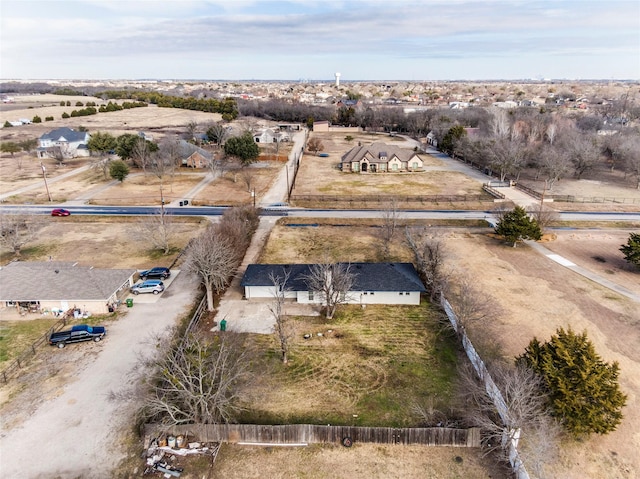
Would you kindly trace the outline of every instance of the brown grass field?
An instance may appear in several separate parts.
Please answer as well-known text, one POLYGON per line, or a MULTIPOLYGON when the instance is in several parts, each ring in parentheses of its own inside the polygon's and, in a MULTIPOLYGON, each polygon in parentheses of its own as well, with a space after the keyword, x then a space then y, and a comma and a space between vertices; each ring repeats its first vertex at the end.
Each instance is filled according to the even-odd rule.
MULTIPOLYGON (((636 351, 640 340, 640 310, 635 303, 591 282, 525 247, 512 248, 477 230, 452 229, 441 227, 440 232, 446 242, 451 267, 456 275, 468 277, 497 303, 501 315, 484 320, 469 331, 484 357, 514 357, 522 353, 525 347, 534 336, 544 341, 560 327, 571 327, 577 331, 586 330, 596 349, 606 362, 619 361, 621 368, 621 386, 628 398, 624 421, 615 432, 603 437, 592 437, 582 443, 566 439, 559 457, 549 469, 549 477, 577 478, 633 478, 639 475, 640 462, 635 451, 640 440, 640 408, 638 402, 640 391, 640 357, 636 351)), ((378 246, 374 228, 366 227, 349 228, 349 242, 343 241, 345 227, 330 227, 292 228, 279 225, 273 232, 261 262, 298 261, 316 261, 328 254, 334 259, 355 261, 376 260, 378 246)), ((566 256, 574 262, 634 291, 640 292, 640 274, 625 263, 618 249, 628 236, 630 230, 600 231, 558 231, 556 240, 544 244, 552 250, 566 256)), ((394 256, 398 259, 406 258, 407 253, 398 237, 394 256)))
POLYGON ((375 194, 392 195, 477 195, 482 193, 481 184, 459 173, 448 171, 440 160, 426 154, 420 155, 427 171, 415 173, 359 174, 341 172, 337 167, 341 156, 360 142, 364 145, 380 141, 402 148, 413 149, 413 145, 401 138, 379 135, 351 133, 354 139, 350 141, 344 140, 346 135, 335 133, 312 133, 311 137, 318 137, 324 146, 322 152, 330 154, 329 158, 306 154, 302 160, 294 191, 294 195, 323 195, 358 196, 375 194))

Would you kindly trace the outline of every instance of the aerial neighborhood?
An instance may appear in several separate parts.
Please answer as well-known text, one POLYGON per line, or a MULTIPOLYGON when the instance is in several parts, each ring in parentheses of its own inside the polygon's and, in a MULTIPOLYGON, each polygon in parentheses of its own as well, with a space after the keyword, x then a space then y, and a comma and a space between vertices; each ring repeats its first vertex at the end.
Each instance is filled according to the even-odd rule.
MULTIPOLYGON (((141 473, 169 477, 247 477, 253 460, 265 477, 320 477, 348 477, 317 464, 319 475, 305 475, 298 450, 313 445, 336 460, 336 469, 350 471, 351 463, 374 469, 365 458, 400 454, 399 477, 638 477, 640 366, 636 352, 640 331, 640 88, 634 81, 348 82, 339 75, 325 82, 99 80, 41 82, 3 81, 0 138, 0 365, 5 423, 0 440, 1 467, 14 472, 55 430, 60 447, 74 449, 74 477, 137 477, 141 473), (86 409, 105 417, 82 416, 86 431, 68 425, 86 409), (102 476, 87 472, 96 466, 83 457, 100 457, 102 476)), ((65 463, 54 457, 47 472, 64 478, 65 463)))

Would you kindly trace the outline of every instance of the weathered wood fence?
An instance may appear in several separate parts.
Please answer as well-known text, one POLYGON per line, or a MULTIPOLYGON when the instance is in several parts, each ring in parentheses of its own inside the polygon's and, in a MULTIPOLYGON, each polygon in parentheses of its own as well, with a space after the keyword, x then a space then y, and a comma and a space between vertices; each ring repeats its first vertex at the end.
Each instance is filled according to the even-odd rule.
POLYGON ((37 348, 43 344, 47 343, 51 334, 62 329, 73 316, 73 312, 74 308, 71 308, 42 335, 37 339, 4 369, 0 373, 0 377, 3 383, 7 383, 13 376, 35 356, 37 352, 37 348))
POLYGON ((155 424, 145 424, 144 435, 154 437, 165 435, 186 435, 189 441, 243 443, 294 444, 328 443, 341 444, 346 437, 356 442, 387 444, 465 447, 480 447, 480 428, 458 429, 441 427, 431 428, 401 428, 379 427, 342 426, 298 424, 284 425, 224 424, 196 424, 165 427, 155 424))

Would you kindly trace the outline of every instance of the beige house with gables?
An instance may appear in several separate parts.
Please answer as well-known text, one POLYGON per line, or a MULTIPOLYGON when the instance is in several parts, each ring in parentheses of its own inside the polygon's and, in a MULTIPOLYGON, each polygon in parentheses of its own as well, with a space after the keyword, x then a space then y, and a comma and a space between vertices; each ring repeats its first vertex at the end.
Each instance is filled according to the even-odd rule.
POLYGON ((367 146, 358 145, 342 156, 340 165, 342 172, 372 173, 417 172, 424 171, 424 164, 420 157, 413 151, 403 149, 380 142, 377 142, 367 146))

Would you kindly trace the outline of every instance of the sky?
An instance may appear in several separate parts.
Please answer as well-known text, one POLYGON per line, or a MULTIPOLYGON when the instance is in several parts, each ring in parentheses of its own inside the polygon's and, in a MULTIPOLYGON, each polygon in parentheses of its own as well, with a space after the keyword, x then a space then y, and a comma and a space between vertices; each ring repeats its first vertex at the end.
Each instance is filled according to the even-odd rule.
POLYGON ((439 80, 542 79, 640 79, 640 0, 405 0, 31 0, 0 0, 0 79, 48 79, 299 80, 320 81, 333 80, 335 72, 341 72, 341 81, 383 80, 432 81, 439 80))

